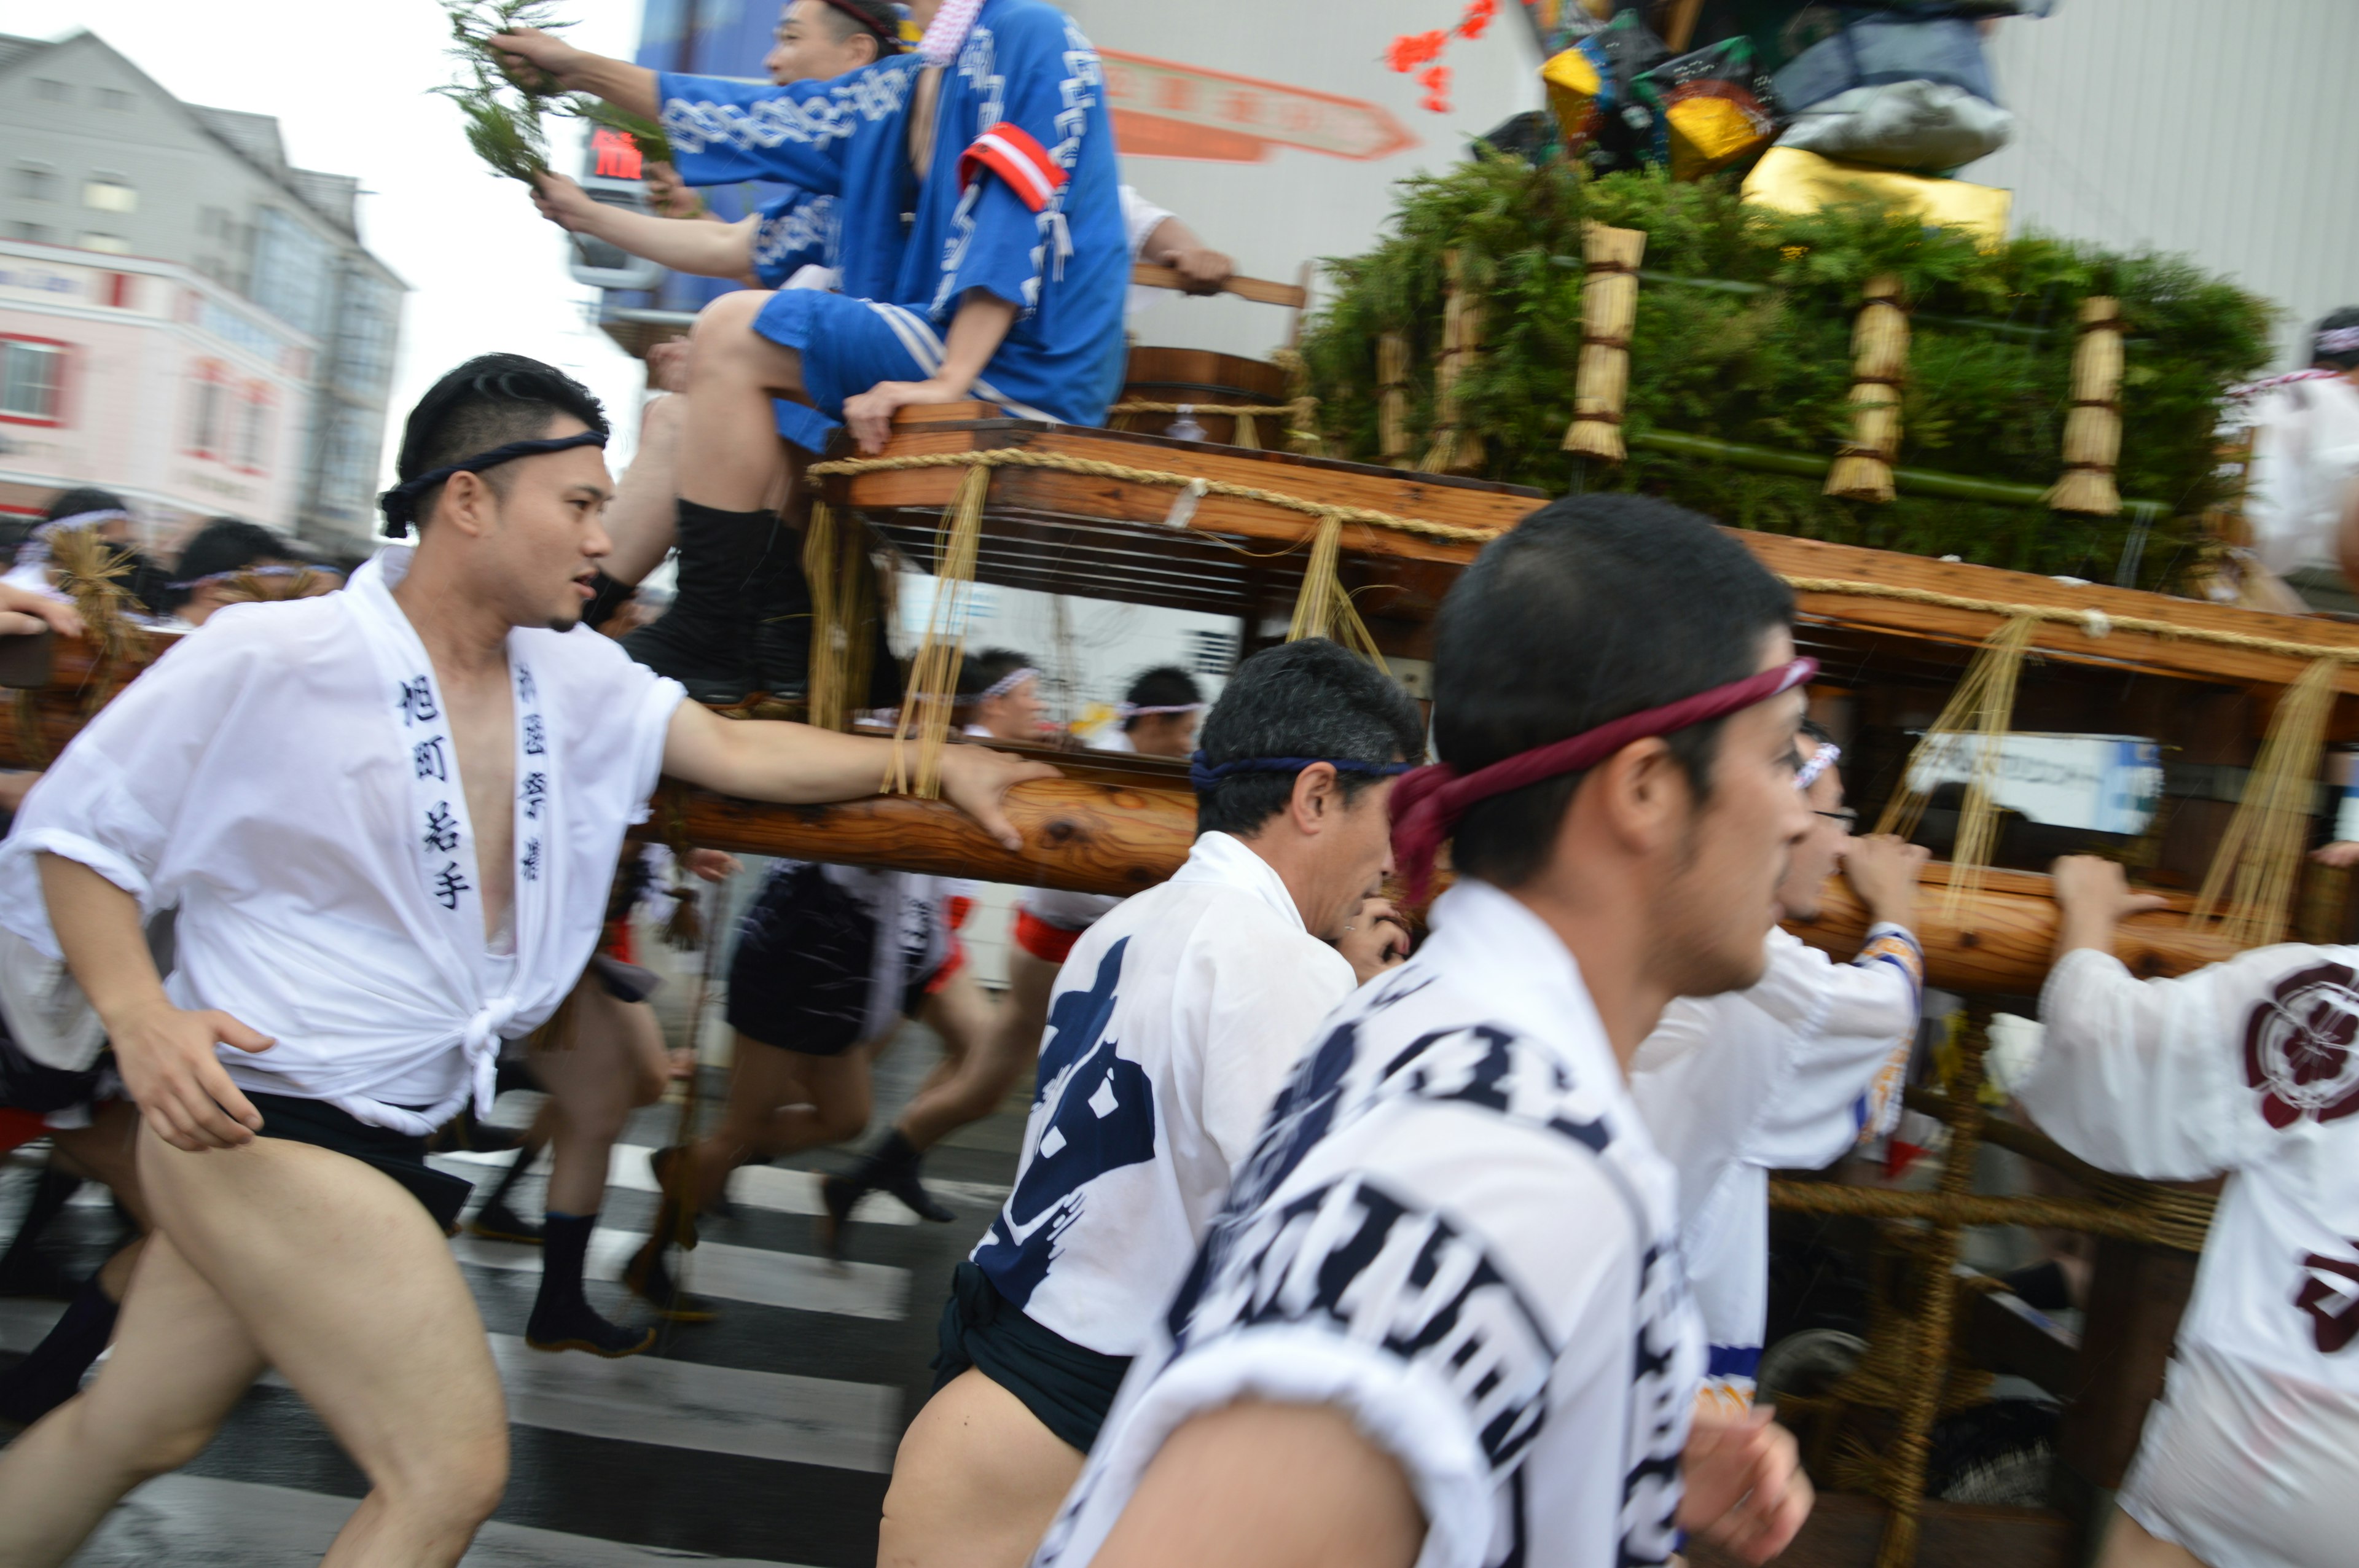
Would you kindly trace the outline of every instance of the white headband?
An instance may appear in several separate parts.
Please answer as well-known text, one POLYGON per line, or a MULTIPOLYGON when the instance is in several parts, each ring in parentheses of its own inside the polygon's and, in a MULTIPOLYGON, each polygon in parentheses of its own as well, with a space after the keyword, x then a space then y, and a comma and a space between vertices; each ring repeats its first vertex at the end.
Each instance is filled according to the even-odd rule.
POLYGON ((117 520, 130 521, 131 514, 123 509, 108 508, 68 515, 36 526, 19 546, 15 564, 19 567, 46 563, 51 557, 48 540, 58 532, 97 526, 117 520))
POLYGON ((1136 717, 1198 713, 1205 710, 1208 705, 1201 701, 1189 704, 1137 706, 1125 701, 1116 705, 1115 715, 1118 719, 1126 719, 1136 717))
POLYGON ((981 9, 983 0, 943 0, 917 48, 924 66, 940 69, 948 67, 955 60, 981 9))
POLYGON ((973 700, 978 703, 991 700, 1008 694, 1027 680, 1037 677, 1040 673, 1037 667, 1022 666, 1011 672, 976 696, 973 700))
POLYGON ((1816 752, 1803 762, 1796 775, 1796 787, 1799 790, 1807 790, 1830 770, 1842 755, 1841 748, 1832 742, 1821 742, 1816 752))
POLYGON ((2359 352, 2359 327, 2345 327, 2318 333, 2314 341, 2313 353, 2343 354, 2359 352))

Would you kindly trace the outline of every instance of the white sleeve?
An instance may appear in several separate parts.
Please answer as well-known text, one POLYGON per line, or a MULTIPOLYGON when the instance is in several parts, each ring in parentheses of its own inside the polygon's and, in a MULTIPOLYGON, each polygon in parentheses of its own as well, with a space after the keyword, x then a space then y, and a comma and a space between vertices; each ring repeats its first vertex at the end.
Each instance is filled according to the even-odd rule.
POLYGON ((2239 1165, 2257 1119, 2240 1069, 2235 1006, 2241 992, 2265 1006, 2268 981, 2289 966, 2287 948, 2263 949, 2176 979, 2138 980, 2113 956, 2085 947, 2064 955, 2048 979, 2039 1005, 2047 1040, 2038 1065, 2017 1097, 2038 1125, 2072 1153, 2105 1170, 2151 1179, 2193 1181, 2239 1165))
POLYGON ((1275 944, 1257 927, 1208 929, 1206 1005, 1200 1113, 1204 1129, 1234 1173, 1253 1150, 1270 1107, 1296 1062, 1313 1043, 1326 1016, 1356 988, 1356 978, 1348 961, 1332 947, 1304 934, 1275 944))
POLYGON ((1132 186, 1126 183, 1119 188, 1123 217, 1132 261, 1139 260, 1146 243, 1156 229, 1174 214, 1146 199, 1132 186))
POLYGON ((143 915, 154 913, 156 878, 196 777, 256 672, 270 667, 269 645, 248 633, 247 621, 226 610, 206 630, 184 637, 102 709, 71 743, 27 794, 0 855, 0 920, 49 957, 60 957, 38 881, 36 854, 49 853, 86 865, 140 902, 143 915))
POLYGON ((1918 1023, 1922 963, 1915 938, 1903 927, 1879 924, 1856 958, 1839 965, 1810 947, 1784 950, 1772 960, 1805 971, 1820 1000, 1810 1026, 1797 1033, 1785 1067, 1744 1151, 1747 1162, 1769 1169, 1821 1169, 1839 1158, 1897 1101, 1898 1087, 1918 1023))

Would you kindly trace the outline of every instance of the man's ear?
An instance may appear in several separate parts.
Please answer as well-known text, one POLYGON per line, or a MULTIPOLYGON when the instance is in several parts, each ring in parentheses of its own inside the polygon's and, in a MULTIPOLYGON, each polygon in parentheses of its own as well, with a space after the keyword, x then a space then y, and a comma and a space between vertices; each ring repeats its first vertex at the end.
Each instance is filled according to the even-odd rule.
POLYGON ((434 503, 430 523, 437 527, 451 527, 474 537, 486 532, 496 512, 497 499, 488 481, 479 474, 462 470, 445 481, 434 503))
POLYGON ((1332 764, 1321 762, 1307 767, 1295 776, 1288 809, 1298 830, 1307 835, 1317 834, 1342 804, 1339 779, 1332 764))
POLYGON ((1693 793, 1685 771, 1664 740, 1658 737, 1633 741, 1596 766, 1582 787, 1605 827, 1632 852, 1647 855, 1679 841, 1684 835, 1687 817, 1693 806, 1693 793))

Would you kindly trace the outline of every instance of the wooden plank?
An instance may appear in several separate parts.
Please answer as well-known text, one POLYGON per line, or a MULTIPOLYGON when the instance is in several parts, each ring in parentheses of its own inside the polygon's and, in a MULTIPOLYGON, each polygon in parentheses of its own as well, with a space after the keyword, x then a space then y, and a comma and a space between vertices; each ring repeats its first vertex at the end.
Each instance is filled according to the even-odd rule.
MULTIPOLYGON (((1784 577, 1841 579, 2002 602, 2099 612, 2115 621, 2132 617, 2164 622, 2190 632, 2226 633, 2359 652, 2359 625, 2306 617, 2278 615, 2130 589, 2066 584, 2052 578, 1774 535, 1740 531, 1735 535, 1766 565, 1784 577)), ((2306 667, 2306 657, 2122 629, 2097 639, 2075 623, 2042 623, 2033 637, 2033 647, 2051 656, 2210 682, 2288 685, 2306 667)), ((1860 629, 1978 643, 2003 622, 2000 614, 1853 594, 1816 591, 1799 594, 1800 612, 1810 621, 1860 629)), ((2343 666, 2337 689, 2359 695, 2359 662, 2343 666)))
MULTIPOLYGON (((1221 285, 1217 292, 1234 295, 1255 302, 1301 309, 1308 304, 1308 288, 1274 281, 1243 276, 1233 276, 1221 285)), ((1131 282, 1136 286, 1192 293, 1174 268, 1139 261, 1132 266, 1131 282)))

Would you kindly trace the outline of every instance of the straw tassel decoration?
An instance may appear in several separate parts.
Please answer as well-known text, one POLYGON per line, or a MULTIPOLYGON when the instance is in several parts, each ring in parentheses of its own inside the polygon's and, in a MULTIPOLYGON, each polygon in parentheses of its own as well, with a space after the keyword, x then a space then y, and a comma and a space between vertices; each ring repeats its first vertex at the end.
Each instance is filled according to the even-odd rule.
POLYGON ((2231 943, 2241 948, 2271 945, 2285 940, 2310 825, 2328 719, 2335 700, 2336 659, 2322 658, 2313 662, 2280 697, 2239 804, 2217 848, 2189 924, 2191 930, 2215 920, 2231 943), (2233 890, 2233 898, 2223 914, 2220 901, 2233 890))
POLYGON ((1287 373, 1289 411, 1286 433, 1288 448, 1298 454, 1315 457, 1326 455, 1323 438, 1319 428, 1320 400, 1308 392, 1308 367, 1299 351, 1291 346, 1277 350, 1272 360, 1287 373))
POLYGON ((1918 787, 1919 764, 1939 762, 1960 747, 1973 747, 1972 767, 1951 858, 1954 869, 1941 906, 1945 917, 1953 918, 1978 890, 1995 846, 1997 817, 1995 795, 2024 654, 2039 622, 2029 615, 2012 616, 1986 639, 1950 699, 1910 755, 1899 787, 1887 803, 1875 832, 1912 837, 1920 822, 1930 792, 1918 787))
POLYGON ((909 678, 893 739, 892 760, 882 791, 934 799, 940 795, 941 753, 947 744, 962 655, 967 612, 972 598, 983 513, 992 470, 979 466, 969 469, 943 517, 936 537, 935 592, 927 632, 911 664, 909 678), (914 775, 906 751, 912 738, 918 742, 914 775))
POLYGON ((50 562, 58 571, 57 588, 72 600, 103 659, 110 662, 121 658, 127 651, 132 596, 123 582, 133 568, 130 554, 109 546, 92 526, 55 531, 49 542, 50 562))
POLYGON ((814 502, 806 532, 803 562, 812 598, 812 637, 810 652, 808 723, 838 731, 848 729, 853 713, 864 704, 874 658, 873 621, 877 610, 874 574, 861 526, 838 520, 824 502, 814 502))
POLYGON ((1562 450, 1618 463, 1627 457, 1622 428, 1628 385, 1629 345, 1635 326, 1638 289, 1636 269, 1643 259, 1648 236, 1644 230, 1617 229, 1592 222, 1583 228, 1585 278, 1582 296, 1582 343, 1576 378, 1574 416, 1562 441, 1562 450))
POLYGON ((1262 449, 1258 438, 1257 415, 1240 413, 1233 416, 1233 445, 1240 449, 1258 451, 1262 449))
POLYGON ((2125 327, 2116 298, 2093 296, 2083 300, 2079 312, 2079 332, 2071 369, 2071 404, 2063 438, 2064 473, 2046 497, 2052 510, 2110 517, 2122 510, 2114 476, 2120 446, 2121 424, 2118 397, 2125 361, 2122 338, 2125 327))
POLYGON ((1436 369, 1437 416, 1432 445, 1417 466, 1421 472, 1453 473, 1480 469, 1485 457, 1480 433, 1464 427, 1460 385, 1473 357, 1480 351, 1483 329, 1481 306, 1467 291, 1462 252, 1446 253, 1445 308, 1442 351, 1436 369))
POLYGON ((1341 517, 1334 513, 1321 514, 1287 637, 1288 642, 1309 638, 1332 638, 1388 675, 1389 668, 1339 576, 1341 517))
POLYGON ((1910 333, 1899 279, 1882 275, 1868 281, 1854 334, 1854 384, 1849 401, 1853 411, 1852 439, 1833 461, 1823 492, 1839 498, 1884 503, 1895 497, 1892 469, 1901 438, 1899 385, 1906 373, 1910 333))
POLYGON ((1404 469, 1409 465, 1410 442, 1407 426, 1407 392, 1408 349, 1405 335, 1396 332, 1381 334, 1378 343, 1378 438, 1381 455, 1386 465, 1404 469))

